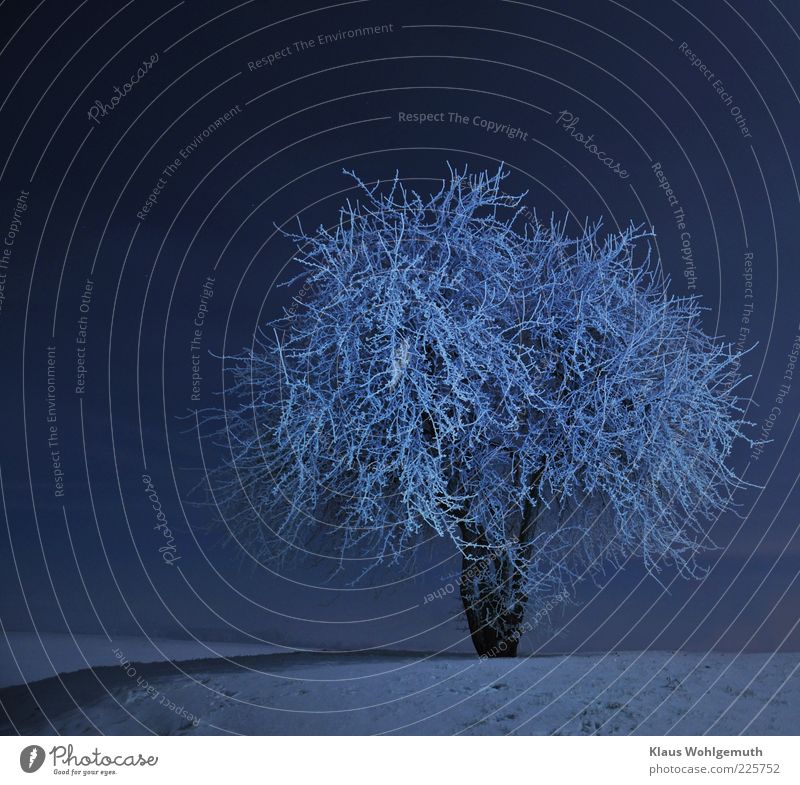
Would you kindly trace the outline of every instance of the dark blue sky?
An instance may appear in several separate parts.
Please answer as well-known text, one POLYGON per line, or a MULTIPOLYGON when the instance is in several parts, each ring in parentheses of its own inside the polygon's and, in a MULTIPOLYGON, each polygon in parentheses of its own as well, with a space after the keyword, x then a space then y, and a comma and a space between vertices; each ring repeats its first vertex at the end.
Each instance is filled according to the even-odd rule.
POLYGON ((524 646, 552 650, 627 648, 797 649, 800 600, 796 423, 800 412, 800 373, 793 375, 800 331, 798 246, 800 137, 800 10, 792 2, 498 2, 352 2, 343 4, 182 2, 45 3, 38 7, 10 0, 0 5, 0 178, 0 230, 9 253, 0 257, 2 388, 0 466, 5 507, 0 538, 0 618, 5 629, 100 631, 275 641, 317 647, 469 648, 455 593, 426 604, 425 597, 446 585, 459 560, 444 541, 421 546, 411 572, 375 572, 353 587, 351 570, 329 579, 324 559, 271 572, 223 541, 222 531, 189 491, 221 455, 192 432, 191 410, 220 404, 221 356, 250 344, 255 327, 281 312, 292 292, 274 286, 292 275, 292 246, 275 226, 329 224, 354 188, 341 169, 355 169, 366 182, 399 173, 425 191, 453 165, 493 169, 505 161, 510 192, 529 191, 525 202, 542 217, 603 218, 610 230, 633 221, 655 228, 661 262, 676 294, 698 294, 708 308, 705 327, 750 350, 743 362, 753 435, 772 439, 755 454, 743 444, 731 462, 754 487, 738 496, 738 511, 710 524, 719 549, 705 558, 709 573, 702 582, 685 582, 667 568, 656 582, 634 561, 601 586, 579 586, 580 606, 556 613, 524 646), (143 479, 149 477, 173 536, 159 529, 143 479))

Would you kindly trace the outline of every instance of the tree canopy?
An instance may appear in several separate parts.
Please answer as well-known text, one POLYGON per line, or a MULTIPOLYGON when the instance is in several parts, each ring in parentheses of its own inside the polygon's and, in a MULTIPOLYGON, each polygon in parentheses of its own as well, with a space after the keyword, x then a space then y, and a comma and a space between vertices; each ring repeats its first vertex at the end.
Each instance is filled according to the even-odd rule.
POLYGON ((698 552, 710 545, 704 522, 726 509, 739 481, 726 461, 742 433, 739 358, 730 346, 703 331, 698 299, 673 296, 650 260, 650 234, 633 227, 605 235, 599 222, 570 237, 561 223, 539 223, 518 197, 502 191, 503 172, 467 174, 451 170, 439 191, 423 198, 396 177, 386 187, 358 184, 362 196, 344 206, 334 227, 293 234, 299 273, 287 284, 302 292, 283 318, 262 328, 249 350, 226 360, 230 375, 220 431, 230 456, 214 477, 232 533, 261 556, 305 546, 311 534, 320 534, 341 559, 358 558, 370 566, 406 558, 424 536, 447 537, 469 560, 500 552, 511 558, 521 576, 515 597, 527 600, 565 594, 583 576, 635 554, 654 572, 666 562, 691 575, 698 552))

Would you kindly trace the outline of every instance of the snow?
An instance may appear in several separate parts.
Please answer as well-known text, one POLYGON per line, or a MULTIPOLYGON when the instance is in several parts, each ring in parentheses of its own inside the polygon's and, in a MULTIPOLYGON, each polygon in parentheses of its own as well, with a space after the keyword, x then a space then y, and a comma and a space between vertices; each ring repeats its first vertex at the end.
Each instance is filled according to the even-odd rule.
POLYGON ((469 655, 423 655, 403 652, 321 653, 293 652, 222 659, 141 663, 95 668, 0 691, 0 698, 14 725, 0 721, 0 732, 23 732, 29 734, 378 734, 557 734, 564 735, 619 734, 794 734, 800 690, 797 675, 800 653, 760 654, 637 652, 485 660, 469 655))
POLYGON ((198 640, 152 639, 120 636, 110 639, 103 635, 78 635, 25 632, 9 632, 0 637, 0 688, 44 679, 59 673, 67 673, 84 669, 90 666, 116 665, 120 661, 113 651, 118 648, 128 660, 146 663, 168 660, 188 660, 221 656, 230 656, 272 653, 286 650, 270 644, 255 644, 204 642, 198 640))

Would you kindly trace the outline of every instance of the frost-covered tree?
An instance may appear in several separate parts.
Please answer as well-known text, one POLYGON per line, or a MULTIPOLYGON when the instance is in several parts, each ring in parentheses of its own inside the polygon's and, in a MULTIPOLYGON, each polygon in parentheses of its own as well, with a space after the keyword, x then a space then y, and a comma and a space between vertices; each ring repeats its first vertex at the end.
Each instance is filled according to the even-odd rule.
POLYGON ((502 189, 503 173, 469 175, 452 171, 438 192, 425 199, 395 178, 386 189, 361 187, 361 201, 345 205, 334 228, 294 235, 300 273, 290 284, 302 290, 285 317, 261 331, 251 350, 226 360, 231 374, 222 429, 230 457, 212 482, 234 536, 263 555, 305 548, 313 533, 342 559, 371 557, 371 566, 405 559, 425 536, 447 537, 462 556, 461 596, 473 643, 484 656, 514 656, 527 609, 569 597, 578 581, 635 554, 654 572, 671 563, 687 576, 697 574, 696 554, 711 545, 703 523, 726 508, 739 480, 725 462, 736 439, 742 436, 737 354, 701 329, 697 299, 672 297, 649 263, 649 235, 632 228, 602 237, 599 223, 570 238, 560 224, 543 225, 502 189), (636 245, 648 246, 644 260, 634 259, 636 245))

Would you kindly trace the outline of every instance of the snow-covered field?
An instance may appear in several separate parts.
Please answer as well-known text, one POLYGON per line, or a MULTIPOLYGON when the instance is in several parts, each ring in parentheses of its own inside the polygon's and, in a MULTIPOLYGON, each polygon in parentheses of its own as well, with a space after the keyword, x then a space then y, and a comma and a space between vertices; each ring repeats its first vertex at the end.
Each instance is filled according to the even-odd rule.
POLYGON ((379 734, 680 734, 797 734, 800 654, 753 654, 636 652, 481 661, 472 656, 382 652, 365 654, 279 653, 246 657, 128 664, 88 669, 0 690, 0 700, 11 718, 0 722, 0 732, 35 734, 379 734))
POLYGON ((71 636, 67 634, 20 632, 11 632, 0 636, 0 688, 40 680, 52 676, 98 666, 119 664, 115 649, 130 661, 146 663, 170 660, 185 660, 273 653, 287 650, 273 645, 221 642, 203 642, 198 640, 152 639, 121 636, 110 639, 101 635, 83 635, 71 636))

